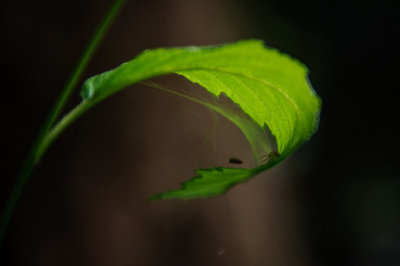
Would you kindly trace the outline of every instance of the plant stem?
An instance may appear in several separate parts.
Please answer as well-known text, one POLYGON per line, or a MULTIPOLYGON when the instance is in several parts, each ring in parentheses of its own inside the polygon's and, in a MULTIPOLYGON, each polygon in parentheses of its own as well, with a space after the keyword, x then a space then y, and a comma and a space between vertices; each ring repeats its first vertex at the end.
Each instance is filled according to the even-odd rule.
POLYGON ((61 119, 59 123, 52 128, 56 120, 60 115, 73 92, 81 77, 108 30, 124 4, 125 0, 115 0, 93 36, 74 70, 56 102, 40 130, 22 167, 3 211, 0 222, 0 246, 4 239, 6 231, 16 206, 26 183, 35 166, 39 163, 42 157, 50 145, 60 134, 65 128, 77 118, 94 103, 88 104, 84 100, 69 113, 61 119))
POLYGON ((71 124, 91 107, 98 102, 94 100, 88 101, 84 100, 76 106, 67 114, 62 117, 48 132, 45 137, 37 148, 37 155, 36 157, 40 159, 50 146, 57 137, 71 124))

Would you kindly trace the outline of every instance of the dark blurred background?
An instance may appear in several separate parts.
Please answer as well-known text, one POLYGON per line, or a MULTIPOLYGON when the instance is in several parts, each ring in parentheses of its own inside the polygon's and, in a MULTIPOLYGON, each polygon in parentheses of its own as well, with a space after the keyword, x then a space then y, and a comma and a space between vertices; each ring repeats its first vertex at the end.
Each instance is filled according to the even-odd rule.
MULTIPOLYGON (((258 38, 305 63, 310 68, 310 80, 324 102, 318 133, 294 155, 276 168, 232 189, 225 196, 204 200, 147 202, 149 195, 171 188, 194 175, 193 168, 227 165, 229 156, 240 157, 248 167, 253 165, 250 149, 241 133, 231 124, 203 107, 171 95, 139 85, 132 86, 100 104, 80 119, 54 144, 29 180, 11 223, 0 255, 0 265, 288 265, 369 265, 373 266, 400 265, 400 193, 398 124, 399 56, 399 1, 317 1, 205 0, 131 1, 126 5, 85 73, 85 77, 102 72, 132 58, 144 49, 165 46, 206 45, 230 42, 246 38, 258 38)), ((84 49, 93 31, 111 4, 109 0, 71 1, 5 1, 1 5, 1 132, 0 205, 2 210, 26 154, 44 119, 84 49)), ((192 86, 180 78, 164 77, 157 81, 172 87, 192 86)), ((77 92, 68 108, 80 102, 77 92)))

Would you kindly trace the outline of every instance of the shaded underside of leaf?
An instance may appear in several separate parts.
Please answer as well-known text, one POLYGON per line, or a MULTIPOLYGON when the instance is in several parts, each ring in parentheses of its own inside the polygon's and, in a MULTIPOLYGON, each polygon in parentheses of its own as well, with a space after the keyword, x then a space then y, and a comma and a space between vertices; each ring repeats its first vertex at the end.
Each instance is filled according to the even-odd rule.
POLYGON ((180 189, 176 190, 169 190, 169 191, 151 196, 150 200, 177 198, 186 199, 203 198, 221 195, 238 183, 246 182, 257 174, 270 168, 280 162, 279 156, 273 152, 271 152, 265 163, 257 167, 251 169, 239 168, 229 168, 219 167, 203 169, 197 169, 195 173, 199 174, 188 181, 182 183, 180 189))
POLYGON ((178 190, 172 190, 152 196, 150 199, 154 200, 172 198, 178 198, 189 199, 215 196, 223 194, 230 188, 236 184, 247 180, 253 176, 253 173, 251 169, 231 168, 216 167, 214 168, 196 170, 197 176, 186 182, 182 183, 182 188, 178 190))

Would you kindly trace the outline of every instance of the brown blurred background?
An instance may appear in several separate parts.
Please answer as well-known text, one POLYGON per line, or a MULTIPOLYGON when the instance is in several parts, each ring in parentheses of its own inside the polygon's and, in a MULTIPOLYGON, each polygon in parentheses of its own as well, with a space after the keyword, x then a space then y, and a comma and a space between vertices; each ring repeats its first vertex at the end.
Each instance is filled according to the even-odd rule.
MULTIPOLYGON (((246 38, 257 38, 299 59, 309 67, 311 81, 324 102, 319 132, 294 155, 276 168, 232 189, 225 196, 189 201, 174 200, 147 202, 148 195, 174 188, 194 175, 193 169, 218 165, 226 166, 231 156, 242 158, 245 167, 253 166, 250 148, 239 130, 223 118, 196 104, 166 93, 138 85, 132 86, 100 104, 80 119, 54 144, 32 176, 17 208, 1 251, 0 265, 261 265, 287 266, 308 265, 400 265, 400 188, 397 120, 398 65, 399 5, 396 1, 349 1, 173 0, 130 0, 125 6, 86 72, 85 77, 100 73, 134 57, 144 49, 165 46, 206 45, 230 42, 246 38)), ((3 1, 1 5, 1 70, 2 74, 1 113, 1 155, 0 206, 3 207, 22 162, 40 126, 111 1, 43 1, 3 1)), ((183 88, 193 86, 180 78, 169 76, 156 80, 166 86, 183 88)), ((77 92, 67 110, 80 101, 77 92)))

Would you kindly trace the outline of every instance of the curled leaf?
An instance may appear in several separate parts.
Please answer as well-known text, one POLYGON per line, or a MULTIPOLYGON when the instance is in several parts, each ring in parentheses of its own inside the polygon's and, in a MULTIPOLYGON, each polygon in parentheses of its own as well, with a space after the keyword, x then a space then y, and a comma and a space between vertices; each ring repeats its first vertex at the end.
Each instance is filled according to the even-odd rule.
POLYGON ((267 48, 260 40, 245 40, 236 43, 218 46, 204 47, 163 48, 145 51, 134 59, 112 70, 88 79, 85 83, 81 92, 84 101, 90 101, 97 102, 118 91, 132 84, 165 74, 178 74, 203 87, 216 98, 216 102, 200 102, 221 113, 238 126, 249 141, 257 159, 264 157, 260 165, 253 169, 217 168, 197 170, 198 176, 192 180, 185 183, 181 190, 160 194, 157 198, 189 198, 214 196, 223 193, 235 184, 245 181, 261 171, 268 169, 288 156, 302 144, 310 138, 317 129, 321 102, 307 78, 308 70, 302 63, 271 48, 267 48), (224 96, 228 97, 232 102, 240 107, 240 111, 222 107, 217 101, 224 96), (273 154, 271 158, 266 157, 273 154))

